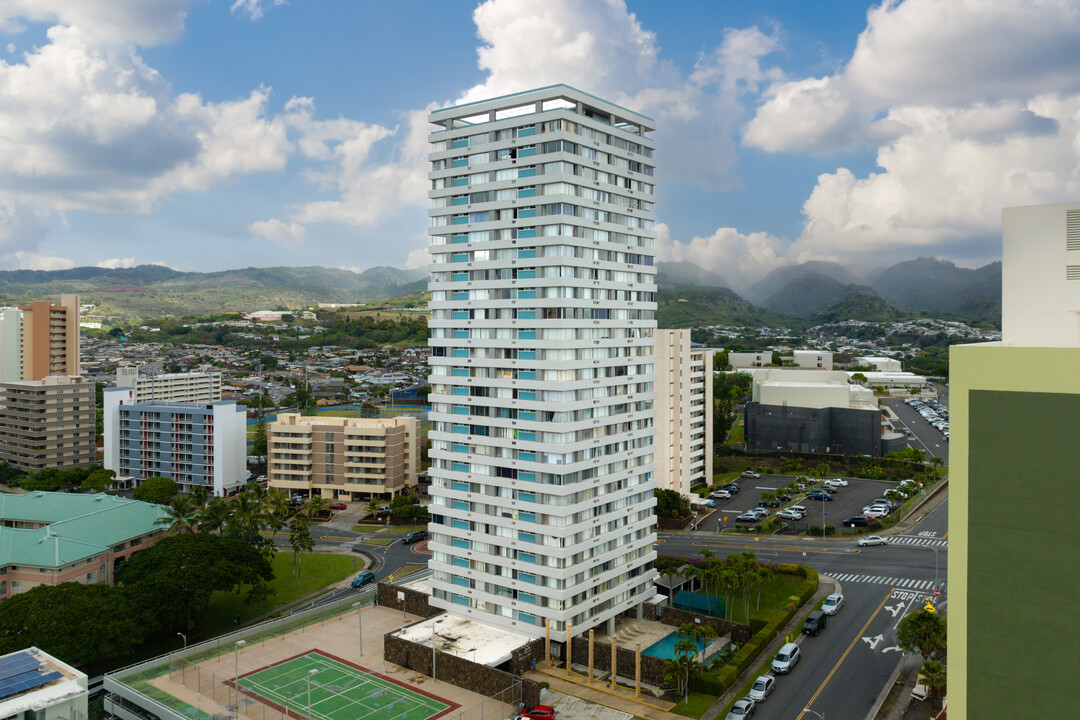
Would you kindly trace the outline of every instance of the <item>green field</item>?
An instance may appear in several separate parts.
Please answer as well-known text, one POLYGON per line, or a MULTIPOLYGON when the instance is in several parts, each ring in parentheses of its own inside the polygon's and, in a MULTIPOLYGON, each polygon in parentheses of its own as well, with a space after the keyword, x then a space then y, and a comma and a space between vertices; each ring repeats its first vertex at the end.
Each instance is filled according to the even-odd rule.
POLYGON ((295 714, 315 720, 374 720, 378 719, 411 720, 427 720, 449 709, 452 705, 413 691, 316 652, 312 652, 239 678, 238 685, 249 694, 257 695, 276 707, 283 707, 295 714))

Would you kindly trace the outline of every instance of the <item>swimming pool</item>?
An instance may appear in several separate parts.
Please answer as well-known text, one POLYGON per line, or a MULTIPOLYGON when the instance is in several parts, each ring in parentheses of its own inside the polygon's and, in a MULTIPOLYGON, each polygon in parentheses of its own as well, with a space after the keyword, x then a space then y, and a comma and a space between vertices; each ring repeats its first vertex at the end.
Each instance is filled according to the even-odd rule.
MULTIPOLYGON (((678 640, 677 632, 673 632, 642 651, 643 654, 662 659, 669 660, 675 659, 674 648, 678 640)), ((704 650, 706 643, 701 640, 697 640, 696 643, 700 652, 704 650)))

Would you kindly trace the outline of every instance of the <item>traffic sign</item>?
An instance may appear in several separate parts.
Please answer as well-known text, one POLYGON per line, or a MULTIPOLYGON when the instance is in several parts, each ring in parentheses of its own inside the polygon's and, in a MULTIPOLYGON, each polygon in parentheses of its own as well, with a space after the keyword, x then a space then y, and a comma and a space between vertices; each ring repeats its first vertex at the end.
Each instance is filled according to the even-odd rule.
POLYGON ((934 596, 936 597, 940 597, 941 593, 939 589, 935 589, 934 592, 934 596))
POLYGON ((932 604, 927 604, 924 608, 925 611, 930 613, 934 613, 937 611, 936 610, 932 604))

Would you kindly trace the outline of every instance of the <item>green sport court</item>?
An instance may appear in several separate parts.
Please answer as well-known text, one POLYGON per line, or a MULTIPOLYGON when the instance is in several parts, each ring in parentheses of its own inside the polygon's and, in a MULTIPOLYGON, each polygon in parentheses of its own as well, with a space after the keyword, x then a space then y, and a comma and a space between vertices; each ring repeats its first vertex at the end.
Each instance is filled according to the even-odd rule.
POLYGON ((315 720, 432 720, 459 707, 454 703, 415 689, 410 689, 389 679, 323 653, 312 651, 241 676, 237 682, 245 694, 256 697, 265 703, 296 718, 315 720), (308 673, 313 670, 317 671, 310 679, 310 715, 308 703, 308 673))

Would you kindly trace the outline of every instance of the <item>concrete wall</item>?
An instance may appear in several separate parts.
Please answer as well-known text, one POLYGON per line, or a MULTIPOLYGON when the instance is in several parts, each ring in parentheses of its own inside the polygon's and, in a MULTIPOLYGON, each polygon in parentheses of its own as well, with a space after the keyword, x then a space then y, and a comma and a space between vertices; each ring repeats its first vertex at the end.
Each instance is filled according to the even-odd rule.
POLYGON ((428 602, 430 598, 428 594, 411 589, 380 582, 377 586, 377 604, 381 606, 404 611, 410 614, 422 617, 429 618, 444 612, 442 609, 431 606, 428 602), (404 602, 397 597, 399 593, 404 594, 404 602))
POLYGON ((746 404, 745 423, 748 450, 811 452, 828 452, 832 454, 865 455, 876 457, 881 456, 881 416, 879 411, 847 408, 810 408, 768 405, 754 402, 746 404))
MULTIPOLYGON (((513 687, 515 683, 521 683, 521 702, 528 706, 538 704, 540 699, 540 688, 538 682, 438 651, 435 657, 435 675, 437 679, 488 697, 493 697, 513 687)), ((384 635, 384 656, 385 660, 430 677, 432 673, 432 648, 397 637, 392 632, 384 635)))
MULTIPOLYGON (((664 687, 664 663, 663 659, 641 654, 641 683, 659 687, 664 687)), ((632 645, 616 647, 616 675, 621 678, 633 680, 636 676, 636 648, 632 645)), ((593 645, 593 668, 596 673, 608 672, 611 668, 611 644, 595 641, 593 645)), ((588 636, 577 636, 572 639, 572 655, 571 660, 573 664, 588 665, 588 636)))

